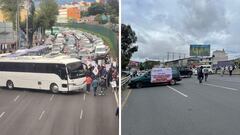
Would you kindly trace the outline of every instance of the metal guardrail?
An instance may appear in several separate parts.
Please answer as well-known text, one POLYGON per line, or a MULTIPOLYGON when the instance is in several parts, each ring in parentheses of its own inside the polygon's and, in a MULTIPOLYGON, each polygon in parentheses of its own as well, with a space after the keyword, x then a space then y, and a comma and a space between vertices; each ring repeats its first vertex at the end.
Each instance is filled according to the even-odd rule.
POLYGON ((122 90, 125 90, 126 89, 131 78, 130 75, 121 79, 121 86, 122 90))

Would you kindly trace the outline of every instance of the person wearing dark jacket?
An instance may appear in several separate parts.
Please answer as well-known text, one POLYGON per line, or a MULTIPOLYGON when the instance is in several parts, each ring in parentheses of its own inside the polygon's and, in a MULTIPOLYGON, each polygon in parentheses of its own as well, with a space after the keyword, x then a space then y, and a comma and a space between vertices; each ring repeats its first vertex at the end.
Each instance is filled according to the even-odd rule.
POLYGON ((203 67, 201 66, 198 70, 198 74, 197 72, 199 83, 203 83, 202 82, 204 76, 203 71, 203 67))

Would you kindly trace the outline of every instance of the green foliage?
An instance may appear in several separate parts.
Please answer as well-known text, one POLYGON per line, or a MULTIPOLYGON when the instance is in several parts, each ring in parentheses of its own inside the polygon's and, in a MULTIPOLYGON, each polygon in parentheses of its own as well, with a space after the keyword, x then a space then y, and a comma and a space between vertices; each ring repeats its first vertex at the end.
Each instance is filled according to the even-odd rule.
POLYGON ((41 0, 41 2, 39 6, 39 10, 37 11, 38 25, 44 29, 49 29, 53 26, 54 26, 55 23, 57 19, 58 11, 58 5, 56 1, 57 0, 41 0))
POLYGON ((105 6, 103 4, 95 3, 91 5, 92 6, 88 8, 88 15, 94 15, 101 14, 105 13, 105 6))
POLYGON ((81 11, 81 17, 85 17, 89 16, 89 13, 86 11, 81 11))
POLYGON ((13 23, 14 25, 15 28, 16 26, 16 19, 17 11, 18 7, 20 10, 21 6, 19 6, 23 4, 23 0, 0 0, 0 5, 2 12, 3 10, 4 17, 6 17, 7 21, 9 21, 13 23))
POLYGON ((121 27, 121 55, 122 65, 122 69, 125 69, 129 62, 132 56, 132 54, 138 50, 138 47, 133 45, 137 41, 137 37, 134 31, 132 30, 130 25, 128 25, 122 24, 121 27))
POLYGON ((109 14, 115 16, 119 16, 119 4, 118 0, 109 0, 107 1, 106 10, 107 14, 109 14))
POLYGON ((160 65, 160 61, 145 61, 143 64, 144 69, 152 69, 154 66, 159 65, 160 65))
MULTIPOLYGON (((34 21, 36 16, 35 13, 35 6, 32 0, 29 4, 30 4, 29 7, 28 23, 28 37, 29 41, 28 43, 30 46, 31 47, 33 39, 33 35, 37 28, 35 21, 34 21)), ((20 27, 26 34, 27 29, 26 28, 26 22, 28 20, 25 20, 25 21, 20 23, 20 27)))
POLYGON ((114 24, 117 24, 119 20, 118 16, 112 16, 114 15, 110 16, 110 22, 114 24))
MULTIPOLYGON (((36 30, 40 27, 41 27, 44 29, 48 29, 52 27, 55 24, 56 20, 56 16, 58 13, 58 5, 56 1, 57 0, 41 0, 41 2, 39 6, 39 9, 36 13, 35 11, 35 7, 33 2, 32 0, 29 2, 33 3, 30 5, 30 9, 28 19, 28 31, 29 35, 28 36, 30 46, 32 43, 33 35, 36 30)), ((6 17, 8 21, 11 21, 16 27, 16 21, 17 9, 23 8, 22 6, 25 0, 0 0, 0 5, 5 17, 6 17)), ((25 21, 20 23, 20 27, 26 34, 26 19, 25 21)))

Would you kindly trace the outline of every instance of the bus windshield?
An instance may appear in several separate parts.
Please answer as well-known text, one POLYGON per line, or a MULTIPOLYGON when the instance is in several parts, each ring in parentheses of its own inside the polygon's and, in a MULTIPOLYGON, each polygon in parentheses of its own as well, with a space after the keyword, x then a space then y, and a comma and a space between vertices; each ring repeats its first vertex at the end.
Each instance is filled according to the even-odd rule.
POLYGON ((67 64, 67 67, 70 80, 71 79, 75 79, 83 77, 85 77, 85 72, 86 66, 83 64, 79 62, 77 62, 73 63, 67 64))

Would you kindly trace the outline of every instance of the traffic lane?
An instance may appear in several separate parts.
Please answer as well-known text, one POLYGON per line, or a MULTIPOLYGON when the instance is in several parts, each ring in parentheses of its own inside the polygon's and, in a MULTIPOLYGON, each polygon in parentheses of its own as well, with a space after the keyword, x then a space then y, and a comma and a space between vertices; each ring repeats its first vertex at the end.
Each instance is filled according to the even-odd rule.
POLYGON ((216 80, 223 81, 227 82, 240 83, 240 75, 231 75, 233 76, 225 75, 224 76, 218 75, 209 75, 209 78, 213 79, 211 80, 216 80))
POLYGON ((187 123, 183 119, 187 117, 186 114, 189 108, 185 105, 189 104, 189 98, 185 97, 178 93, 172 90, 165 86, 160 86, 156 87, 152 87, 139 89, 133 89, 131 94, 128 99, 128 100, 124 107, 122 111, 122 135, 154 135, 159 134, 157 135, 176 134, 182 134, 188 133, 184 123, 187 123), (172 129, 174 126, 175 130, 172 129))
POLYGON ((86 109, 84 109, 84 114, 82 122, 83 123, 81 126, 81 130, 80 134, 93 135, 118 135, 118 117, 115 116, 115 112, 117 107, 117 104, 114 95, 115 94, 110 91, 112 90, 107 90, 106 93, 106 95, 102 96, 98 96, 94 97, 92 92, 91 94, 86 96, 86 104, 84 104, 84 105, 86 109))
POLYGON ((48 103, 49 102, 50 94, 46 94, 46 92, 40 92, 42 91, 36 92, 35 90, 33 91, 29 91, 29 90, 24 93, 27 93, 13 104, 15 105, 10 106, 5 110, 5 114, 3 118, 0 121, 0 127, 1 135, 18 134, 26 134, 29 129, 29 128, 33 123, 37 122, 38 118, 40 114, 39 114, 42 110, 48 103))
POLYGON ((179 85, 171 86, 174 88, 178 89, 184 93, 186 93, 191 98, 197 98, 200 96, 205 96, 209 98, 210 99, 222 99, 218 101, 223 101, 223 103, 228 103, 235 104, 235 105, 239 104, 240 90, 238 89, 234 89, 238 87, 233 87, 229 85, 232 83, 226 82, 214 82, 210 80, 201 84, 199 84, 198 80, 191 78, 187 79, 183 79, 179 85))
POLYGON ((84 134, 92 134, 90 133, 98 134, 102 132, 102 134, 110 134, 110 135, 118 133, 118 127, 116 119, 114 116, 116 105, 115 99, 114 99, 112 94, 108 94, 108 96, 104 96, 101 103, 101 99, 93 98, 97 100, 95 100, 93 105, 98 105, 91 107, 90 111, 96 112, 94 116, 89 115, 89 119, 86 120, 86 122, 83 122, 86 117, 87 119, 88 112, 82 107, 81 107, 85 100, 91 102, 86 107, 91 106, 92 102, 91 95, 85 97, 84 94, 64 95, 56 95, 48 94, 44 92, 41 94, 47 95, 46 99, 40 96, 38 92, 33 92, 34 94, 27 94, 27 96, 19 101, 19 105, 16 107, 12 107, 12 110, 7 110, 1 122, 5 122, 0 127, 5 130, 1 130, 1 134, 45 134, 43 135, 52 134, 82 134, 79 132, 84 132, 84 134), (98 111, 103 108, 105 110, 98 111), (100 103, 105 106, 97 104, 100 103), (97 118, 92 120, 91 118, 97 118), (42 106, 38 104, 41 103, 42 106), (11 114, 7 113, 11 112, 11 114), (42 103, 44 101, 46 102, 42 103))
POLYGON ((13 90, 9 90, 5 88, 1 87, 0 90, 0 111, 5 110, 7 108, 9 108, 12 104, 13 103, 17 101, 18 100, 19 100, 20 95, 24 95, 24 90, 15 89, 13 90))
POLYGON ((31 130, 26 134, 31 135, 76 135, 80 134, 81 120, 80 118, 81 110, 85 111, 84 110, 84 106, 83 93, 76 93, 71 95, 65 94, 59 94, 55 96, 53 101, 49 105, 44 108, 44 113, 42 117, 35 123, 30 127, 31 130))
MULTIPOLYGON (((173 87, 189 95, 190 99, 187 105, 191 111, 188 114, 186 119, 182 119, 182 121, 190 122, 193 124, 186 125, 186 128, 191 128, 192 133, 197 134, 216 134, 221 135, 230 134, 235 135, 239 134, 240 130, 238 126, 240 123, 239 112, 240 114, 240 101, 239 99, 240 95, 239 91, 233 91, 231 90, 208 86, 200 84, 194 83, 194 81, 190 79, 183 81, 185 85, 177 85, 173 87)), ((174 126, 173 129, 174 131, 174 126)))
POLYGON ((239 77, 239 81, 231 77, 227 77, 223 79, 222 80, 220 76, 216 77, 217 76, 209 76, 207 82, 208 83, 214 84, 222 86, 230 87, 232 88, 239 89, 240 91, 240 75, 239 77))
POLYGON ((231 93, 236 91, 223 90, 215 87, 213 88, 194 82, 194 80, 189 79, 187 80, 183 80, 180 85, 173 86, 171 87, 179 91, 188 95, 187 101, 182 101, 161 93, 161 97, 156 101, 155 93, 158 96, 158 92, 155 87, 142 89, 138 90, 133 90, 133 92, 130 96, 128 102, 126 106, 123 110, 123 135, 146 134, 156 134, 154 133, 163 134, 216 134, 238 134, 240 129, 236 126, 240 124, 240 121, 237 115, 240 113, 239 106, 239 94, 231 93), (141 105, 145 103, 140 100, 151 103, 152 104, 141 105), (174 101, 177 102, 173 107, 173 103, 174 101), (145 101, 146 97, 150 100, 145 101), (136 94, 136 91, 142 91, 136 94), (169 101, 170 97, 173 101, 169 101), (154 94, 151 93, 155 90, 154 94), (131 103, 134 101, 136 103, 131 103), (139 122, 144 121, 141 123, 139 122))

